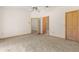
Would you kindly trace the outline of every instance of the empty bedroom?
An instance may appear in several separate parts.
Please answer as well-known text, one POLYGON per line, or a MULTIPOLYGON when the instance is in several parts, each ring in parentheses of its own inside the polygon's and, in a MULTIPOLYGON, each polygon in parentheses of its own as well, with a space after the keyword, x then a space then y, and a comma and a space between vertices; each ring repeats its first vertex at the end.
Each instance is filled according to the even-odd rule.
POLYGON ((77 6, 0 6, 0 52, 79 52, 79 27, 78 29, 79 22, 78 17, 79 19, 79 7, 77 6))

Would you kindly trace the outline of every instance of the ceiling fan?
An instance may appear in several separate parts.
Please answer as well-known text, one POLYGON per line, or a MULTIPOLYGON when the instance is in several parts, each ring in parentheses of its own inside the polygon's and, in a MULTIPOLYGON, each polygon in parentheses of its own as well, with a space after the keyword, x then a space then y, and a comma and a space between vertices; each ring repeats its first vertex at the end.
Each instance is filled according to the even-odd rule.
MULTIPOLYGON (((37 11, 40 12, 39 9, 41 8, 38 6, 34 6, 32 7, 33 11, 37 11)), ((50 6, 43 6, 47 8, 50 6)))

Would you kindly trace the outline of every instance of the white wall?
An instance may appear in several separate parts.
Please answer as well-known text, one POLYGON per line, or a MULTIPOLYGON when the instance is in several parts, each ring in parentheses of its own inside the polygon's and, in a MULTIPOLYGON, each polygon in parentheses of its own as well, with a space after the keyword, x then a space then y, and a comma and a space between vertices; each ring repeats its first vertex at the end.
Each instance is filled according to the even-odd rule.
POLYGON ((30 22, 30 13, 28 9, 30 7, 4 7, 3 9, 3 13, 2 26, 2 38, 7 37, 14 36, 18 35, 27 34, 31 32, 30 25, 31 27, 30 22))
POLYGON ((0 38, 2 35, 2 22, 3 12, 2 7, 0 7, 0 38))
POLYGON ((2 24, 1 23, 2 19, 1 14, 1 7, 0 10, 0 38, 1 36, 1 29, 2 31, 1 26, 2 24))

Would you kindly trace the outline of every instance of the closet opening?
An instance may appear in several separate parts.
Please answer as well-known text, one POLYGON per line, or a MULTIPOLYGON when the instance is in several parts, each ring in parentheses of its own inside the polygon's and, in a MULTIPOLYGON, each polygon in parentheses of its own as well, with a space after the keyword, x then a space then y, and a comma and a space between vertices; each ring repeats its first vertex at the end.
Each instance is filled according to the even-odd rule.
POLYGON ((40 18, 31 18, 31 33, 33 34, 37 33, 40 34, 40 18))
POLYGON ((35 34, 33 33, 42 34, 47 34, 48 36, 49 32, 49 16, 43 16, 45 17, 35 18, 31 18, 31 33, 32 33, 35 34))

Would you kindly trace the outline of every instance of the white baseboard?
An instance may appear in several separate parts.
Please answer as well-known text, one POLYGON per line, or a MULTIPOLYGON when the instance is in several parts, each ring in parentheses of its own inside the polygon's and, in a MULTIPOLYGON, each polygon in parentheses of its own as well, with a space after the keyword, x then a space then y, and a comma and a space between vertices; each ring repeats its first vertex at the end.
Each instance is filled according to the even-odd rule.
POLYGON ((53 36, 61 38, 65 38, 65 36, 61 35, 54 34, 50 34, 48 35, 53 36))
POLYGON ((12 37, 24 35, 29 34, 31 33, 22 33, 20 34, 8 35, 1 36, 0 39, 2 39, 12 37))

